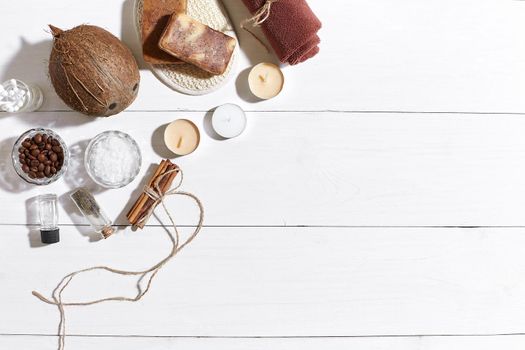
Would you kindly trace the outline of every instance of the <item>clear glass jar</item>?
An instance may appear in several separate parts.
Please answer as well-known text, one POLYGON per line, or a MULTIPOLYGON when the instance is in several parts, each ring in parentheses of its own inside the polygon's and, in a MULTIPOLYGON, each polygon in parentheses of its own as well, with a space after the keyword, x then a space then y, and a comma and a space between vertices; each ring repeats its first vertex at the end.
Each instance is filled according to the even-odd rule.
POLYGON ((42 194, 44 195, 39 195, 37 200, 38 204, 38 212, 39 216, 41 237, 42 243, 46 244, 50 244, 59 242, 58 214, 58 200, 56 194, 42 194))
POLYGON ((70 196, 78 208, 91 225, 96 232, 101 234, 105 239, 115 232, 112 226, 112 222, 100 207, 92 194, 86 188, 77 188, 70 196))
POLYGON ((68 166, 70 154, 66 144, 60 136, 50 129, 38 128, 31 129, 22 134, 17 140, 13 146, 11 157, 14 168, 17 174, 25 181, 31 184, 40 185, 47 185, 56 181, 66 172, 68 166), (22 169, 23 165, 19 157, 19 149, 22 145, 22 144, 26 139, 30 139, 38 133, 51 136, 59 142, 63 150, 64 156, 62 167, 52 177, 36 178, 32 178, 22 169))
POLYGON ((43 94, 41 90, 38 86, 28 84, 16 79, 11 79, 4 82, 0 85, 0 110, 6 112, 12 113, 29 112, 35 111, 39 109, 43 103, 43 94))
POLYGON ((140 148, 137 143, 130 135, 120 131, 114 130, 110 130, 99 134, 90 141, 86 149, 85 154, 84 163, 88 174, 94 182, 103 187, 108 188, 120 188, 127 185, 134 180, 140 171, 142 160, 140 148))

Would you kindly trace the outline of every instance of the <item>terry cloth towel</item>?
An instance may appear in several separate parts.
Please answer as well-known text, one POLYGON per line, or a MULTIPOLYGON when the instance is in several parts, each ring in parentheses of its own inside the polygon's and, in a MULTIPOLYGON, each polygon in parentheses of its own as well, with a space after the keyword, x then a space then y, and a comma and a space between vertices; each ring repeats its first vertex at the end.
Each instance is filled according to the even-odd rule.
MULTIPOLYGON (((316 55, 319 51, 320 38, 316 34, 321 27, 321 23, 308 5, 305 0, 279 0, 272 3, 269 16, 260 26, 281 62, 287 62, 292 65, 302 62, 316 55)), ((242 0, 251 13, 254 14, 266 3, 266 0, 242 0)))

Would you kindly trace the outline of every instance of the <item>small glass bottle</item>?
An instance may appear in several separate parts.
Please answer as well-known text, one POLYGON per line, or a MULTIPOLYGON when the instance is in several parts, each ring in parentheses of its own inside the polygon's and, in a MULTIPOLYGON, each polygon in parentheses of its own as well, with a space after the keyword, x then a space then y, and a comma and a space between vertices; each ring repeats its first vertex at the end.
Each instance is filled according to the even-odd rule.
POLYGON ((105 213, 100 207, 91 193, 86 188, 77 188, 71 195, 71 197, 83 215, 84 215, 96 232, 102 234, 103 238, 108 238, 115 230, 111 227, 112 223, 105 213))
POLYGON ((41 239, 42 243, 47 244, 51 244, 59 242, 58 214, 57 196, 54 194, 45 194, 38 196, 37 200, 38 204, 38 209, 40 225, 41 239))
POLYGON ((30 112, 38 110, 41 106, 43 102, 43 94, 39 87, 35 85, 30 85, 16 79, 11 79, 0 84, 0 111, 11 112, 9 113, 30 112))

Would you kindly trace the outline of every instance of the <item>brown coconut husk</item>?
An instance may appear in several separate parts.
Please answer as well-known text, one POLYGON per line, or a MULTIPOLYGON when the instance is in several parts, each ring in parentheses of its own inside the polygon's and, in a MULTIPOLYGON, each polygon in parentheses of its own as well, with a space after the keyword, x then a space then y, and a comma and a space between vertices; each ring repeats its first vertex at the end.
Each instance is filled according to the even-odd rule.
POLYGON ((140 78, 138 66, 130 50, 117 38, 107 31, 97 26, 81 25, 69 30, 65 31, 49 24, 54 40, 49 62, 49 76, 57 94, 69 107, 84 114, 92 116, 109 116, 119 113, 128 107, 135 99, 139 90, 140 78))

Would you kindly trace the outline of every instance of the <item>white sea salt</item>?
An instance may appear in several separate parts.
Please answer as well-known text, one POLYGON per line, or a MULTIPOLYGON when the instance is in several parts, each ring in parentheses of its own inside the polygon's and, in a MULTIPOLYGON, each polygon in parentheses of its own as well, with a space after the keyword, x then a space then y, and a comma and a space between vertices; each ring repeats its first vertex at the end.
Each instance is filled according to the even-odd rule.
POLYGON ((110 132, 102 135, 90 148, 87 161, 91 174, 97 182, 110 187, 118 187, 123 186, 131 182, 138 172, 141 160, 139 151, 136 145, 128 135, 122 133, 110 132))

